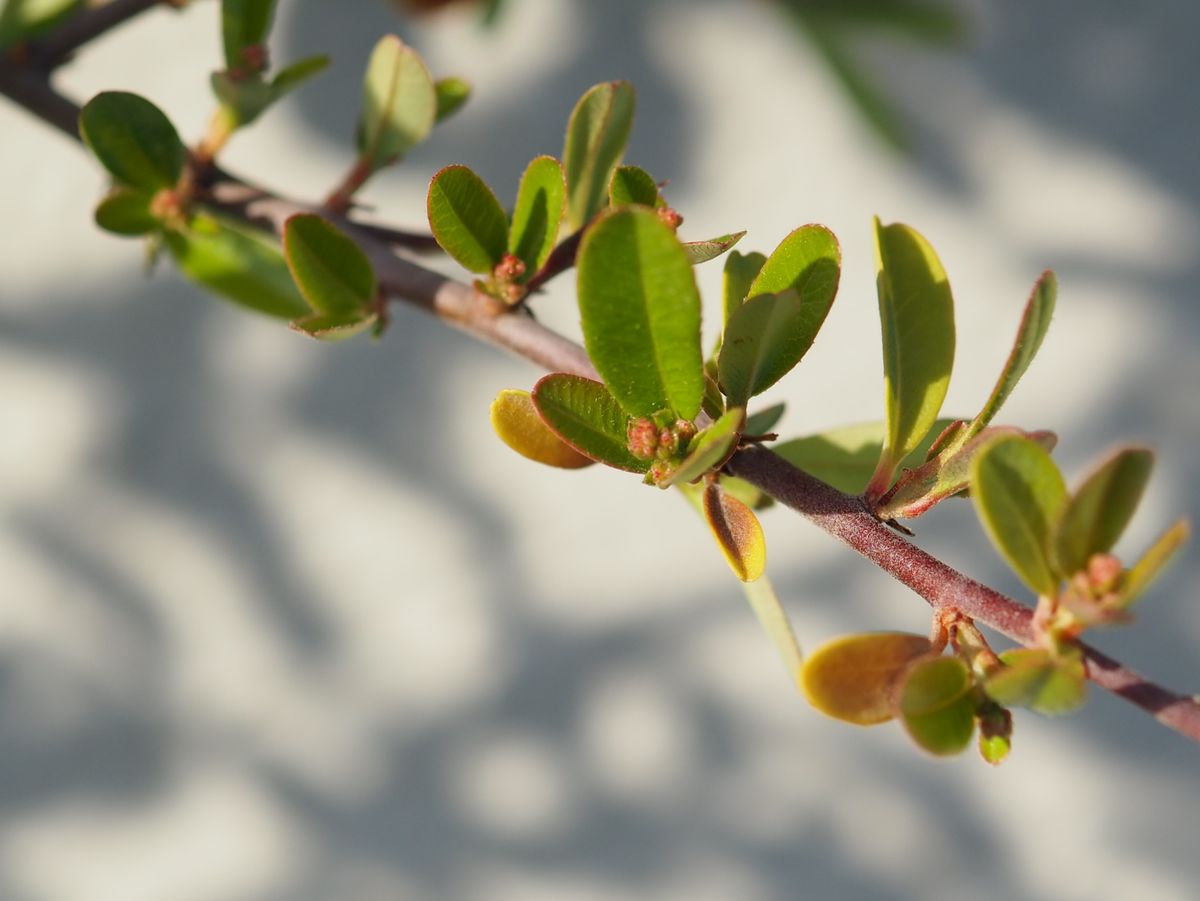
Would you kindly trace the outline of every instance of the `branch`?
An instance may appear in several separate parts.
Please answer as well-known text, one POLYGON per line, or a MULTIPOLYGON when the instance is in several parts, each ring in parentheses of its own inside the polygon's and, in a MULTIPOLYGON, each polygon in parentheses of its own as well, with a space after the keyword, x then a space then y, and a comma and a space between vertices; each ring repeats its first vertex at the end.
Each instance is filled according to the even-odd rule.
POLYGON ((62 64, 79 48, 131 19, 156 6, 165 5, 182 5, 176 0, 109 0, 101 5, 91 7, 71 16, 45 38, 31 43, 29 50, 30 57, 40 69, 48 71, 62 64))
MULTIPOLYGON (((965 576, 896 534, 871 514, 859 498, 846 495, 762 448, 746 448, 735 453, 726 468, 790 507, 916 592, 936 608, 952 607, 1022 644, 1032 643, 1031 609, 965 576)), ((540 324, 525 311, 500 312, 474 289, 401 258, 374 226, 363 226, 346 217, 330 217, 353 235, 374 266, 382 289, 390 298, 416 305, 461 330, 551 370, 599 378, 584 348, 540 324)), ((1200 700, 1167 690, 1087 645, 1083 647, 1089 680, 1153 715, 1156 720, 1193 741, 1200 742, 1200 700)), ((199 196, 228 213, 280 235, 287 218, 298 213, 316 212, 329 217, 329 211, 281 198, 218 170, 199 196)), ((0 91, 37 117, 76 138, 77 105, 57 93, 37 74, 0 68, 0 91)))

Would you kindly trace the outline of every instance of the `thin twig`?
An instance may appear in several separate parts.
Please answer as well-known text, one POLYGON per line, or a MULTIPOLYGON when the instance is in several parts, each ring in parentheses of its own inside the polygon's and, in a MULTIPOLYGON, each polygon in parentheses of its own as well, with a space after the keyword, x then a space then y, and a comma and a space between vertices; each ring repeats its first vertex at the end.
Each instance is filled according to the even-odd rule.
MULTIPOLYGON (((983 624, 1025 645, 1032 641, 1032 610, 960 573, 897 535, 870 513, 859 498, 845 495, 761 447, 741 448, 729 462, 728 469, 799 513, 905 584, 935 607, 954 607, 983 624)), ((354 235, 374 265, 382 289, 388 296, 420 307, 473 336, 513 352, 545 368, 598 378, 584 349, 520 311, 498 314, 492 306, 470 287, 398 257, 387 239, 347 218, 332 218, 354 235)), ((1200 700, 1169 691, 1085 644, 1084 651, 1088 676, 1095 684, 1133 703, 1176 732, 1200 743, 1200 700)), ((227 212, 280 234, 287 219, 296 213, 320 211, 315 207, 284 200, 219 170, 203 189, 203 199, 227 212)), ((0 68, 0 92, 34 115, 78 140, 75 124, 80 109, 34 72, 0 68)))

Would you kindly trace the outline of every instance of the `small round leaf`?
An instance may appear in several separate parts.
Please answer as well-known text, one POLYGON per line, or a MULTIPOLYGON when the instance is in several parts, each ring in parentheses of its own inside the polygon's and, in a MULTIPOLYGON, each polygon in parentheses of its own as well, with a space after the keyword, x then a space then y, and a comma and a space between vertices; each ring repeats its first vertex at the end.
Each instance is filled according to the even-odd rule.
POLYGON ((851 635, 828 642, 809 655, 803 667, 801 686, 810 703, 820 711, 832 717, 859 725, 871 725, 887 721, 895 715, 896 681, 911 663, 930 652, 931 645, 927 637, 906 633, 883 632, 851 635))
POLYGON ((554 467, 569 469, 577 469, 592 465, 593 460, 579 453, 560 439, 545 423, 534 408, 530 393, 525 391, 507 389, 500 391, 490 407, 491 424, 497 435, 512 449, 526 458, 554 467))
POLYGON ((450 165, 437 172, 430 183, 427 202, 428 216, 432 232, 439 245, 468 271, 489 275, 506 253, 508 241, 508 223, 504 210, 488 185, 470 169, 461 165, 450 165))

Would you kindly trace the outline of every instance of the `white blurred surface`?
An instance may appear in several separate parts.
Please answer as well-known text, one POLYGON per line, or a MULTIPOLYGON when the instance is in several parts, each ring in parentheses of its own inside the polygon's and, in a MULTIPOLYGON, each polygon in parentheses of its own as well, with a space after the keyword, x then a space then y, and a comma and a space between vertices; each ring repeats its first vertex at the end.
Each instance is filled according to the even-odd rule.
MULTIPOLYGON (((975 759, 928 761, 892 726, 863 732, 821 718, 798 700, 720 559, 685 506, 610 472, 557 473, 525 463, 492 438, 485 411, 497 388, 531 384, 535 371, 406 310, 383 341, 324 346, 199 294, 166 269, 143 281, 137 246, 97 232, 88 217, 103 180, 77 147, 0 103, 0 387, 0 900, 9 901, 329 899, 924 898, 1182 899, 1196 897, 1197 750, 1124 703, 1096 694, 1082 714, 1056 722, 1019 713, 1013 759, 995 771, 975 759)), ((472 78, 476 99, 402 167, 379 178, 364 195, 390 220, 419 225, 428 176, 446 161, 473 164, 506 198, 532 155, 559 152, 564 118, 580 91, 601 78, 630 77, 641 93, 629 159, 672 181, 667 194, 694 239, 746 227, 745 249, 766 250, 803 222, 826 222, 844 243, 840 299, 806 363, 781 388, 790 433, 880 416, 880 370, 869 216, 912 222, 938 247, 958 296, 959 354, 947 409, 969 413, 992 386, 1032 280, 1046 266, 1060 272, 1060 308, 1045 348, 1002 418, 1060 432, 1060 459, 1071 476, 1116 440, 1147 440, 1160 450, 1160 468, 1125 548, 1135 553, 1172 517, 1200 512, 1197 277, 1200 207, 1194 6, 1162 4, 1128 25, 1117 4, 1068 3, 1054 18, 1032 2, 976 19, 974 46, 947 56, 884 43, 861 48, 915 127, 915 158, 894 157, 869 134, 801 40, 763 3, 515 0, 496 34, 454 14, 414 28, 375 5, 289 0, 274 35, 276 60, 332 48, 336 68, 234 143, 229 166, 296 195, 321 196, 348 162, 361 60, 382 30, 401 27, 438 73, 472 78)), ((785 511, 767 516, 771 572, 807 646, 853 628, 927 628, 924 604, 785 511)), ((117 86, 150 95, 190 137, 207 118, 206 74, 219 58, 215 3, 177 14, 157 11, 85 54, 61 79, 77 97, 117 86)), ((1200 686, 1196 556, 1190 552, 1145 602, 1144 623, 1100 643, 1175 688, 1200 686)), ((921 544, 987 582, 1017 592, 963 504, 922 522, 921 544)), ((537 303, 546 322, 576 330, 568 277, 537 303)), ((720 263, 699 270, 714 305, 720 263)))

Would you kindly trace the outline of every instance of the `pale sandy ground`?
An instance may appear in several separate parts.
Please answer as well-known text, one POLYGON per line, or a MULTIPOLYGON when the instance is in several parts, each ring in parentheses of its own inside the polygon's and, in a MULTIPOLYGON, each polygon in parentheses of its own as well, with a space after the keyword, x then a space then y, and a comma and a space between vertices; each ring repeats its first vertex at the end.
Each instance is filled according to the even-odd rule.
MULTIPOLYGON (((5 901, 248 901, 262 899, 784 899, 788 898, 1181 899, 1197 897, 1200 752, 1120 701, 1100 696, 1064 722, 1020 716, 1014 759, 996 772, 971 757, 940 764, 916 754, 896 727, 859 732, 814 714, 797 698, 708 540, 683 504, 608 472, 556 473, 524 463, 491 437, 485 409, 498 387, 530 385, 533 369, 404 310, 383 342, 322 346, 201 295, 166 269, 141 279, 137 246, 96 232, 87 215, 103 179, 73 145, 0 104, 0 897, 5 901)), ((364 196, 392 220, 418 226, 429 174, 450 160, 475 165, 507 198, 529 157, 559 152, 564 116, 586 85, 625 76, 640 87, 640 120, 627 158, 666 178, 690 238, 748 227, 747 247, 768 250, 796 224, 823 221, 842 238, 846 265, 841 296, 809 360, 776 394, 790 402, 789 432, 878 417, 882 401, 869 226, 872 213, 916 224, 939 248, 959 297, 959 356, 948 408, 969 414, 991 386, 1031 281, 1047 265, 1061 273, 1060 311, 1043 352, 1003 418, 1060 431, 1062 464, 1073 474, 1113 441, 1150 440, 1161 453, 1160 471, 1125 547, 1136 551, 1171 517, 1200 511, 1197 282, 1200 197, 1195 5, 1094 3, 976 5, 974 45, 954 56, 873 43, 862 48, 904 106, 919 138, 915 161, 892 156, 869 135, 815 60, 765 4, 720 0, 515 0, 501 30, 487 37, 455 17, 407 32, 439 73, 461 72, 479 86, 473 106, 364 196)), ((330 48, 336 68, 233 145, 229 165, 279 187, 318 197, 346 165, 362 60, 375 37, 395 24, 381 3, 288 2, 274 41, 278 59, 330 48)), ((794 517, 769 515, 770 568, 806 645, 854 628, 927 628, 924 604, 794 517)), ((215 2, 178 16, 155 12, 63 73, 76 96, 119 86, 148 93, 193 137, 208 114, 205 75, 218 58, 215 2)), ((1191 552, 1146 602, 1143 624, 1100 643, 1172 686, 1200 688, 1199 564, 1191 552)), ((922 522, 920 542, 985 581, 1017 591, 962 503, 922 522)), ((575 330, 569 278, 538 303, 545 320, 575 330)), ((714 300, 719 263, 699 275, 714 300)))

